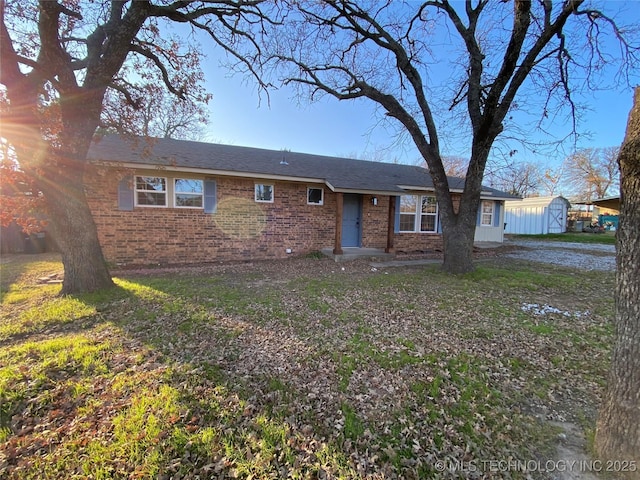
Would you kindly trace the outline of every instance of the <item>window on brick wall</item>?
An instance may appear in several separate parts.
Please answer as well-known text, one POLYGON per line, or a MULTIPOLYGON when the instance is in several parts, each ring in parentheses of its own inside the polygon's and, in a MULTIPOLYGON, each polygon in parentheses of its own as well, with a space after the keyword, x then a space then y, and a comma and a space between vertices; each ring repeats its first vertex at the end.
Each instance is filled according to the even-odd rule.
POLYGON ((433 233, 437 232, 438 224, 438 208, 435 196, 421 196, 405 195, 400 197, 400 207, 399 232, 416 232, 433 233))
POLYGON ((417 197, 413 196, 403 195, 400 201, 400 232, 411 232, 415 231, 416 208, 416 201, 417 197))
POLYGON ((323 205, 323 194, 324 190, 321 188, 313 188, 309 187, 307 190, 307 203, 315 205, 323 205))
POLYGON ((180 208, 203 208, 204 188, 204 184, 203 180, 198 179, 176 178, 174 184, 175 207, 180 208))
POLYGON ((135 195, 136 205, 140 206, 159 207, 167 207, 167 179, 163 177, 140 176, 136 176, 135 191, 135 195))
POLYGON ((254 196, 256 202, 263 202, 272 203, 274 200, 274 186, 270 184, 255 184, 255 198, 254 196))

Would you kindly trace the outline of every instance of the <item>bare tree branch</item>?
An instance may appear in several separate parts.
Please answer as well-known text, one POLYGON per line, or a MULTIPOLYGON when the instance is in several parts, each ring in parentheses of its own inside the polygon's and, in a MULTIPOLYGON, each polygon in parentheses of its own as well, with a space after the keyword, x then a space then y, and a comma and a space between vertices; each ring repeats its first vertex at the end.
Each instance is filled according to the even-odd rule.
MULTIPOLYGON (((462 4, 444 0, 427 0, 419 3, 369 4, 346 0, 321 2, 299 0, 288 4, 293 11, 288 15, 289 24, 273 30, 274 40, 265 64, 283 69, 283 84, 296 84, 313 99, 321 92, 342 100, 366 97, 382 108, 387 117, 397 119, 427 163, 435 184, 442 215, 446 238, 452 230, 468 239, 470 235, 456 230, 462 223, 474 221, 487 162, 498 139, 507 138, 504 129, 514 131, 515 111, 534 105, 541 106, 540 115, 547 122, 563 107, 572 119, 570 129, 576 133, 579 107, 573 98, 575 70, 583 68, 572 54, 583 55, 568 44, 568 28, 580 29, 578 12, 584 0, 547 0, 492 3, 470 0, 462 4), (465 188, 457 212, 453 209, 445 178, 439 139, 444 138, 433 111, 461 115, 456 107, 464 103, 466 107, 461 130, 452 133, 465 145, 470 157, 465 182, 465 188), (432 48, 431 30, 427 25, 446 28, 455 42, 460 42, 464 63, 453 66, 460 69, 444 91, 429 81, 430 59, 438 55, 432 48), (529 79, 536 94, 527 102, 515 102, 529 79)), ((447 67, 436 59, 437 68, 447 67)), ((528 131, 522 141, 530 142, 528 131)))
POLYGON ((185 94, 184 89, 177 89, 173 84, 169 76, 168 70, 163 62, 156 54, 145 48, 140 44, 135 44, 131 46, 131 51, 139 54, 149 59, 161 73, 162 80, 169 91, 181 99, 185 98, 185 94))

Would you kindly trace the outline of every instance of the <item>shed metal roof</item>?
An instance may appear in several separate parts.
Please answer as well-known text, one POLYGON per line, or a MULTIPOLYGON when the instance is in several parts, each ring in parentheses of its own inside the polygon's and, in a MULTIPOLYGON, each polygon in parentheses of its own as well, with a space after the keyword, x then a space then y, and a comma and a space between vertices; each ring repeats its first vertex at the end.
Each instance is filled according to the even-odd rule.
MULTIPOLYGON (((93 163, 116 163, 139 168, 155 168, 159 166, 169 170, 184 171, 201 171, 206 174, 278 179, 324 183, 333 191, 387 194, 401 194, 411 190, 433 190, 433 182, 427 169, 416 166, 368 161, 284 151, 170 139, 136 137, 132 138, 115 135, 106 135, 93 141, 87 157, 93 163)), ((483 198, 511 199, 516 197, 501 191, 483 186, 483 198)), ((450 189, 462 191, 464 187, 464 178, 449 177, 450 189)))
POLYGON ((568 207, 570 206, 570 202, 566 198, 562 196, 557 195, 555 196, 549 196, 527 197, 520 199, 510 200, 505 203, 505 208, 517 208, 540 207, 546 207, 553 203, 564 203, 568 207))

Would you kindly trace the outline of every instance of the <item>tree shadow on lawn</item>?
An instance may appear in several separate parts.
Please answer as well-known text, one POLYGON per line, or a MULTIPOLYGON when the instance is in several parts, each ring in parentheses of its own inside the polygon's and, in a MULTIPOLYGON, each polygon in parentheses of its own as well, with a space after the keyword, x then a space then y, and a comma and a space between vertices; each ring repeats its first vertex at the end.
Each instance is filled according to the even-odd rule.
POLYGON ((17 293, 15 301, 3 305, 4 312, 0 326, 0 346, 5 347, 29 340, 51 337, 60 335, 80 333, 106 321, 102 314, 110 310, 113 305, 136 297, 133 293, 126 289, 119 286, 93 293, 76 295, 58 296, 61 287, 57 285, 28 285, 17 293))
MULTIPOLYGON (((67 365, 41 367, 51 382, 17 400, 22 420, 10 423, 14 434, 7 444, 11 478, 23 478, 20 468, 51 478, 85 473, 97 478, 175 476, 262 478, 294 477, 307 478, 461 478, 472 471, 438 471, 436 460, 468 461, 476 459, 531 458, 553 432, 545 431, 532 418, 512 410, 514 404, 492 385, 501 378, 477 356, 442 350, 433 355, 417 356, 413 345, 401 339, 382 352, 374 345, 380 332, 366 322, 356 301, 344 316, 345 291, 325 279, 301 280, 275 287, 262 283, 262 288, 239 288, 238 276, 220 277, 118 279, 116 288, 99 296, 82 297, 86 307, 96 311, 62 326, 48 325, 53 330, 32 330, 33 334, 74 338, 79 334, 93 346, 108 345, 100 354, 101 364, 84 367, 81 355, 67 365), (327 330, 326 336, 316 335, 320 324, 327 330)), ((36 371, 46 362, 44 340, 25 355, 36 371)), ((34 380, 17 369, 15 384, 28 385, 34 380)), ((17 352, 17 336, 12 348, 17 352)))
MULTIPOLYGON (((95 478, 176 476, 277 478, 291 475, 354 478, 358 475, 333 440, 320 439, 307 425, 304 429, 282 413, 274 413, 276 403, 263 401, 272 391, 256 389, 259 382, 230 381, 211 357, 184 337, 197 324, 201 335, 217 335, 220 347, 237 334, 231 324, 212 329, 202 328, 201 306, 141 284, 120 280, 116 288, 103 293, 100 298, 82 296, 86 304, 98 310, 81 321, 48 324, 47 330, 33 329, 12 337, 12 346, 3 346, 4 358, 11 359, 1 374, 3 455, 0 472, 11 478, 60 478, 75 474, 90 474, 95 478), (85 347, 109 345, 101 351, 99 364, 84 365, 84 352, 76 352, 79 346, 85 347)), ((264 383, 281 392, 282 385, 271 379, 264 383)))

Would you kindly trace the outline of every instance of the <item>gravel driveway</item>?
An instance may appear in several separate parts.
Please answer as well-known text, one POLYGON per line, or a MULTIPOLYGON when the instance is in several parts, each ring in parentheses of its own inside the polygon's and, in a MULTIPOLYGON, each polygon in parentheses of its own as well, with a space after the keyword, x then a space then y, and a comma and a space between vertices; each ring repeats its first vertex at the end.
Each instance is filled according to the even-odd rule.
POLYGON ((552 241, 545 241, 514 239, 505 239, 504 245, 514 245, 522 248, 505 254, 507 257, 571 267, 588 270, 615 271, 616 266, 615 259, 615 245, 592 244, 552 241))

